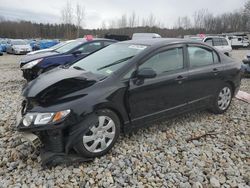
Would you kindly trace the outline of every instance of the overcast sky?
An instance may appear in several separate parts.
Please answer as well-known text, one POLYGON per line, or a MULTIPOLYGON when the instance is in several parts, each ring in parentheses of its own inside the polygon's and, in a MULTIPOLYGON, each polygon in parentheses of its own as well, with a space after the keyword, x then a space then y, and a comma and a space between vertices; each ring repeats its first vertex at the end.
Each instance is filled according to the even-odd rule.
MULTIPOLYGON (((97 0, 71 0, 72 4, 75 8, 77 2, 85 7, 86 15, 85 24, 84 28, 97 28, 102 26, 103 20, 108 24, 112 19, 120 18, 122 14, 130 15, 133 11, 141 18, 147 18, 151 13, 166 27, 172 27, 179 16, 188 16, 192 17, 195 11, 201 9, 207 9, 215 15, 236 10, 241 8, 247 0, 171 0, 97 0)), ((49 22, 52 23, 61 23, 61 10, 66 4, 67 0, 0 0, 0 15, 12 20, 19 19, 45 23, 49 22)))

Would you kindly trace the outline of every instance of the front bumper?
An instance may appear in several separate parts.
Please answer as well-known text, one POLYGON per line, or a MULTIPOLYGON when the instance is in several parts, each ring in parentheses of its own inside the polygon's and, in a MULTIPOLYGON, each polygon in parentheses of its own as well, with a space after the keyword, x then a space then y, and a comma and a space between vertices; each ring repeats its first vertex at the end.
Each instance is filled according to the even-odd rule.
POLYGON ((28 81, 30 81, 36 78, 41 74, 42 70, 39 71, 39 70, 35 68, 33 69, 22 69, 23 75, 24 78, 28 81))
POLYGON ((21 54, 19 55, 23 54, 26 54, 32 51, 28 50, 14 50, 15 55, 16 54, 21 54))
MULTIPOLYGON (((17 130, 21 133, 22 139, 27 141, 35 148, 40 149, 40 154, 43 166, 55 166, 61 164, 67 164, 71 165, 72 163, 81 162, 92 161, 94 158, 85 158, 76 154, 73 149, 73 145, 78 137, 76 135, 82 130, 74 129, 73 131, 67 126, 65 121, 60 122, 55 125, 46 125, 38 126, 32 125, 26 128, 22 123, 22 109, 17 115, 16 119, 17 123, 17 130)), ((75 125, 71 125, 72 127, 75 125)))

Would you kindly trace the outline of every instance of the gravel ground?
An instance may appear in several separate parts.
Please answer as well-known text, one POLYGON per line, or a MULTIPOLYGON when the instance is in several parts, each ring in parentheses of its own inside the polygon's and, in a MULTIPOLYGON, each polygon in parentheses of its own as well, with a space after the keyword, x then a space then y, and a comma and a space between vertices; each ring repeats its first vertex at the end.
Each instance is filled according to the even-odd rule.
MULTIPOLYGON (((156 125, 146 129, 142 129, 137 132, 130 135, 121 136, 118 142, 109 154, 100 158, 96 158, 93 162, 78 164, 70 166, 61 165, 50 169, 43 169, 41 166, 41 160, 38 153, 27 142, 21 143, 19 133, 15 131, 15 115, 20 104, 20 94, 22 86, 25 82, 22 78, 17 62, 20 56, 6 55, 0 57, 0 169, 0 187, 176 187, 187 188, 192 187, 196 188, 207 187, 250 187, 250 105, 235 99, 234 98, 230 108, 224 115, 214 115, 207 112, 201 112, 191 113, 156 125), (190 138, 198 137, 202 137, 190 141, 190 138)), ((250 79, 243 79, 241 90, 246 91, 250 93, 250 79)), ((239 59, 243 58, 247 51, 239 50, 233 52, 233 56, 239 59)))

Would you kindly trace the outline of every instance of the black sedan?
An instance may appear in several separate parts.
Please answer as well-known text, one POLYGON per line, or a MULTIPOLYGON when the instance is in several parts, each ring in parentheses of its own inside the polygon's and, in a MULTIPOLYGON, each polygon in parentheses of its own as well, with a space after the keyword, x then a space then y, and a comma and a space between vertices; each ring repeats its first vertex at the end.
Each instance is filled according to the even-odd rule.
POLYGON ((96 38, 92 39, 87 39, 83 38, 81 39, 73 40, 62 46, 54 50, 49 52, 36 54, 32 55, 28 55, 21 59, 20 61, 20 65, 21 69, 23 72, 23 76, 27 81, 31 81, 37 77, 41 74, 61 65, 67 65, 88 55, 98 50, 111 44, 116 42, 117 41, 106 39, 100 39, 96 38))
POLYGON ((216 114, 224 113, 229 108, 232 98, 240 87, 240 64, 206 44, 178 39, 148 39, 150 40, 127 41, 113 44, 77 62, 69 68, 58 68, 42 75, 28 84, 22 93, 25 98, 18 120, 18 129, 36 140, 40 140, 43 144, 43 149, 47 152, 68 154, 73 150, 85 158, 97 157, 105 154, 113 147, 121 132, 127 132, 150 123, 156 120, 164 119, 196 109, 208 109, 216 114))

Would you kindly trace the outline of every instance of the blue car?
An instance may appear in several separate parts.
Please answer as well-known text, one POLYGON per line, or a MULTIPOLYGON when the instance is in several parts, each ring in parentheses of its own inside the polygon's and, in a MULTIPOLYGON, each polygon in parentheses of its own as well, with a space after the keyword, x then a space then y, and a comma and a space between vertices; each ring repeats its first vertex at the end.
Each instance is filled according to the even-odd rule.
POLYGON ((3 54, 3 49, 1 45, 0 46, 0 56, 4 55, 3 54))
POLYGON ((243 60, 243 62, 241 66, 241 70, 243 74, 243 76, 245 76, 249 77, 250 75, 250 55, 248 56, 247 57, 247 58, 243 60))
POLYGON ((3 39, 4 40, 0 40, 0 45, 2 49, 3 52, 6 52, 7 46, 7 41, 3 39))
POLYGON ((31 81, 37 77, 41 74, 54 68, 61 65, 71 64, 77 60, 78 60, 104 47, 116 42, 117 41, 106 39, 97 39, 99 38, 91 39, 82 39, 84 38, 80 39, 74 40, 59 48, 53 51, 31 55, 26 56, 20 60, 20 67, 23 72, 23 76, 27 81, 31 81))
POLYGON ((59 41, 55 40, 41 40, 39 43, 40 50, 41 49, 46 49, 51 47, 59 43, 59 41))

